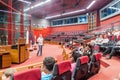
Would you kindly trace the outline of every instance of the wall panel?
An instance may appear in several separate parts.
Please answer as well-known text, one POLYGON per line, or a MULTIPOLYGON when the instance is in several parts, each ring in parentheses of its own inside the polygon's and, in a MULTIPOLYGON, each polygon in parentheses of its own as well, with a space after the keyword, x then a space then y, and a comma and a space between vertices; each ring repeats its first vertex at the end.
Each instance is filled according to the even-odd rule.
POLYGON ((120 21, 120 14, 118 15, 117 15, 113 17, 103 20, 99 23, 102 25, 100 26, 105 25, 118 21, 120 21))
POLYGON ((88 24, 77 24, 75 25, 69 25, 65 26, 55 27, 52 28, 52 32, 67 31, 73 31, 84 30, 82 31, 87 30, 88 30, 88 24))

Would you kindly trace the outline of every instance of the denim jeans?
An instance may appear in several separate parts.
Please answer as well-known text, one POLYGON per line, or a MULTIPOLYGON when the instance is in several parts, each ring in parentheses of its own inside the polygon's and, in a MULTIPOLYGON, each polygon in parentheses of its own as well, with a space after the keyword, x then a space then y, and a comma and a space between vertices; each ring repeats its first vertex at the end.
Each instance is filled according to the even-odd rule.
POLYGON ((38 45, 38 48, 37 57, 40 53, 40 57, 42 54, 42 45, 38 45))

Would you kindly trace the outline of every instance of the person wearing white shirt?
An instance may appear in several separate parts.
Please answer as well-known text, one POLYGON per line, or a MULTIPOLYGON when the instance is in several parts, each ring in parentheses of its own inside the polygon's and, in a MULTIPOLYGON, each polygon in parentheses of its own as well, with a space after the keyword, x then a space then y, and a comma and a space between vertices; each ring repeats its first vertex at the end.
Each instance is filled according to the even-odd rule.
POLYGON ((41 34, 40 34, 37 40, 38 44, 38 50, 37 55, 38 57, 40 53, 40 57, 42 55, 42 51, 43 43, 43 38, 41 34))
POLYGON ((109 41, 108 37, 106 36, 108 35, 104 35, 104 37, 101 43, 104 44, 104 43, 108 43, 109 41))
POLYGON ((104 40, 103 39, 102 35, 97 35, 96 40, 95 38, 94 44, 102 44, 100 43, 104 40))

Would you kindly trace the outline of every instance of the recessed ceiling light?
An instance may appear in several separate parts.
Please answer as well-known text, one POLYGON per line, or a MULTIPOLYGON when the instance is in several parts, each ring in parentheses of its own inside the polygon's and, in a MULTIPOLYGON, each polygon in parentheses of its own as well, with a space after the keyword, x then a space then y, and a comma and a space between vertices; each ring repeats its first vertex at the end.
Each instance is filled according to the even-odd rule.
POLYGON ((62 16, 59 14, 57 15, 45 17, 45 19, 49 19, 57 17, 58 17, 62 16))
POLYGON ((85 9, 80 9, 82 10, 78 10, 70 12, 65 13, 52 16, 49 16, 44 19, 49 19, 62 16, 72 14, 80 12, 85 11, 85 9))
POLYGON ((31 2, 23 0, 17 0, 28 4, 31 4, 31 2))
POLYGON ((61 15, 66 15, 76 13, 81 12, 86 10, 84 9, 80 9, 82 10, 71 11, 73 12, 64 13, 61 15))
POLYGON ((86 9, 89 9, 96 1, 97 0, 93 0, 87 7, 86 9))
POLYGON ((43 2, 41 2, 32 6, 31 7, 24 10, 25 11, 29 11, 31 9, 38 7, 47 3, 51 1, 52 0, 46 0, 43 2))

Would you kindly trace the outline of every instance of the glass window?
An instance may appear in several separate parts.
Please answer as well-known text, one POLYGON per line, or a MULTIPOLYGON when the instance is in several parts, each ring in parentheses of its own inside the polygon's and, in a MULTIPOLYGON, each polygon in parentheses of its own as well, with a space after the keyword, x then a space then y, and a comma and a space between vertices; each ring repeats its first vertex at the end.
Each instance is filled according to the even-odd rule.
POLYGON ((78 23, 78 18, 76 17, 74 18, 72 18, 64 19, 65 24, 71 24, 78 23))
POLYGON ((101 15, 101 19, 102 19, 107 17, 108 18, 112 16, 117 15, 119 12, 120 14, 120 1, 114 0, 114 1, 107 5, 108 6, 100 10, 101 15), (112 4, 111 5, 111 3, 112 3, 112 4))
POLYGON ((108 11, 107 15, 113 14, 112 13, 112 9, 111 8, 107 8, 107 13, 108 11))
POLYGON ((62 25, 63 24, 63 20, 59 20, 58 23, 58 25, 62 25))
POLYGON ((80 16, 79 19, 79 23, 86 23, 87 21, 87 17, 85 16, 80 16))
POLYGON ((69 24, 69 19, 65 19, 64 21, 65 23, 63 24, 69 24))
POLYGON ((103 11, 103 17, 106 17, 107 15, 107 9, 106 7, 103 11))
POLYGON ((0 23, 4 22, 3 21, 3 17, 1 15, 0 17, 0 23))
POLYGON ((55 25, 55 21, 53 21, 52 24, 55 25))
POLYGON ((58 21, 53 21, 53 25, 62 25, 63 24, 63 20, 56 20, 58 21))
POLYGON ((82 16, 84 15, 80 16, 82 15, 73 17, 64 18, 57 20, 52 21, 52 25, 54 26, 59 25, 64 25, 71 24, 82 23, 86 23, 87 21, 87 16, 86 15, 82 16), (79 20, 79 18, 80 18, 80 19, 79 20))
POLYGON ((74 23, 74 19, 72 18, 70 18, 69 21, 70 24, 74 23))
POLYGON ((74 19, 74 23, 78 23, 78 18, 76 17, 77 18, 72 18, 74 19))

